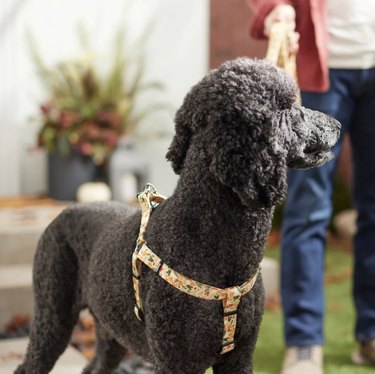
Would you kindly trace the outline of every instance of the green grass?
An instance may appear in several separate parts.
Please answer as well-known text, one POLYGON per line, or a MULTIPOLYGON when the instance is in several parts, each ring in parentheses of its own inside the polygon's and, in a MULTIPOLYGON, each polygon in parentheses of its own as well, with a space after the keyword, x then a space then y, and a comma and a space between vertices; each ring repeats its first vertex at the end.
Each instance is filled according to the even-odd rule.
MULTIPOLYGON (((326 313, 325 328, 326 340, 324 348, 324 374, 365 374, 374 373, 374 367, 359 367, 352 364, 350 359, 351 353, 355 346, 353 335, 354 323, 354 312, 351 295, 351 280, 352 256, 347 252, 331 246, 327 251, 326 262, 326 313)), ((282 315, 280 309, 266 310, 263 318, 254 358, 254 374, 279 374, 284 351, 282 332, 282 315)), ((270 249, 265 253, 269 257, 279 259, 279 249, 270 249)), ((213 374, 210 369, 205 374, 213 374)))

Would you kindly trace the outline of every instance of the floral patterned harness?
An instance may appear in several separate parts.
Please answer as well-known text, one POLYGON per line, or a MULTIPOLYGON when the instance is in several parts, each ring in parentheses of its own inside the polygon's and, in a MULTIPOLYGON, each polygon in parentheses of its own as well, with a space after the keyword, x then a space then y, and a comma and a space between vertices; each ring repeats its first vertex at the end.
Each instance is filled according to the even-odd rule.
POLYGON ((146 265, 172 286, 185 293, 203 300, 222 300, 224 311, 224 330, 220 354, 227 353, 235 348, 234 339, 237 321, 237 309, 242 296, 250 292, 256 281, 259 271, 259 267, 253 276, 240 286, 223 289, 204 284, 186 277, 172 269, 167 265, 154 253, 148 247, 144 237, 146 229, 152 210, 166 199, 161 195, 157 194, 156 190, 153 185, 147 184, 143 192, 137 195, 142 211, 141 225, 136 247, 132 257, 133 284, 134 288, 136 303, 134 311, 139 320, 144 321, 143 306, 140 296, 140 281, 141 277, 142 263, 146 265))

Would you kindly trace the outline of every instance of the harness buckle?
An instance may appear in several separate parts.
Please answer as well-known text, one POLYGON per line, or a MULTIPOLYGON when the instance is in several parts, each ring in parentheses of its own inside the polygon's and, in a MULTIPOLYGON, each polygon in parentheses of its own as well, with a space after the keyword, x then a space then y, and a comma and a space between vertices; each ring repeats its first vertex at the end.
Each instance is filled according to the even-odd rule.
POLYGON ((235 345, 234 339, 224 344, 222 344, 221 348, 218 354, 222 355, 234 349, 235 345))
POLYGON ((144 193, 146 194, 151 193, 156 193, 156 189, 154 185, 150 183, 147 183, 144 188, 143 194, 144 193))
POLYGON ((139 309, 141 308, 136 304, 134 307, 134 312, 137 318, 142 322, 144 322, 144 314, 142 310, 143 309, 139 309))
POLYGON ((225 312, 225 310, 223 316, 226 317, 233 316, 231 315, 236 315, 237 313, 237 309, 229 312, 225 312))

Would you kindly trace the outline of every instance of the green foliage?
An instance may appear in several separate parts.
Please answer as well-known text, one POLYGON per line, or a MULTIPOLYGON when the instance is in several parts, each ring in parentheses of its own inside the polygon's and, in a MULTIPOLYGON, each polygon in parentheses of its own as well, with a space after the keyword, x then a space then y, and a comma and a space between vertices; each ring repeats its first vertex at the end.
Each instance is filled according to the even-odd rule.
MULTIPOLYGON (((354 322, 354 313, 351 295, 351 283, 350 270, 352 266, 352 255, 339 248, 328 247, 326 257, 326 315, 325 328, 326 340, 324 348, 324 374, 369 374, 374 372, 374 367, 360 367, 351 363, 351 354, 356 345, 353 338, 354 322)), ((273 307, 272 310, 266 310, 262 322, 254 356, 254 373, 259 374, 274 374, 280 372, 284 351, 284 346, 282 332, 282 311, 273 307)), ((277 247, 266 251, 267 256, 278 260, 281 254, 277 247)), ((211 368, 205 374, 212 374, 211 368)))

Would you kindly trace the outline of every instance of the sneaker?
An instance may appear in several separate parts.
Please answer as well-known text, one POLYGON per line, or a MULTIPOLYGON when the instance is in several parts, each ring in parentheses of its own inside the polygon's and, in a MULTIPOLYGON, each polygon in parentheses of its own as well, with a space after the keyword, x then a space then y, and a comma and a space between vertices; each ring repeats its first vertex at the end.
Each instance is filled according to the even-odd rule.
POLYGON ((282 368, 281 374, 323 374, 323 356, 322 347, 318 345, 312 345, 314 346, 293 347, 289 347, 286 352, 282 368))
POLYGON ((352 355, 352 362, 358 365, 375 365, 375 339, 373 339, 368 341, 362 342, 360 342, 358 348, 354 351, 352 355))

